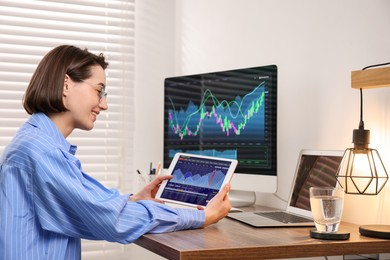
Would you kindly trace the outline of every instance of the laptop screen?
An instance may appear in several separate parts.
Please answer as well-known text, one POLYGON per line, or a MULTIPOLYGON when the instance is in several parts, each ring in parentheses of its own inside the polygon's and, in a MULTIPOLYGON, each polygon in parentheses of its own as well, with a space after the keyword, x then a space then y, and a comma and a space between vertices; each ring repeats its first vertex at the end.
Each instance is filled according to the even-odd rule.
POLYGON ((310 201, 309 188, 315 186, 331 187, 335 187, 337 182, 335 176, 343 156, 331 155, 314 155, 302 154, 299 162, 295 180, 289 206, 306 210, 310 210, 310 201))

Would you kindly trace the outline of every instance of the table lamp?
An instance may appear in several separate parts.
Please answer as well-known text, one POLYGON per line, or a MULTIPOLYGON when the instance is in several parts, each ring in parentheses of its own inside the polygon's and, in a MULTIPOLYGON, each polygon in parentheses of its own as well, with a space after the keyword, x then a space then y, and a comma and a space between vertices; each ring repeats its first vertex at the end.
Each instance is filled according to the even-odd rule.
MULTIPOLYGON (((369 66, 364 68, 360 71, 352 71, 352 88, 360 89, 360 120, 358 129, 353 129, 353 139, 354 147, 346 149, 338 170, 336 177, 340 185, 344 189, 346 194, 376 195, 384 188, 388 179, 388 175, 379 154, 377 150, 368 147, 370 140, 370 130, 364 129, 363 112, 363 88, 374 88, 390 86, 390 67, 366 70, 368 68, 380 66, 389 65, 390 63, 369 66)), ((359 232, 363 235, 382 238, 390 238, 390 225, 365 225, 359 227, 359 232)))

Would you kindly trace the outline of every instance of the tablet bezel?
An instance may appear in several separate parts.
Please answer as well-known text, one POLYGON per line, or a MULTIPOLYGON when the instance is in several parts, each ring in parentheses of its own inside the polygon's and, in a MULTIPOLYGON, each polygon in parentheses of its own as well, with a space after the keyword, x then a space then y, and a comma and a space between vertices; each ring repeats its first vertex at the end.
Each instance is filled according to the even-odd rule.
MULTIPOLYGON (((211 160, 222 161, 230 162, 230 165, 228 170, 227 171, 222 184, 219 188, 217 193, 219 193, 222 188, 228 183, 230 183, 232 177, 238 163, 238 161, 234 159, 229 159, 217 157, 198 155, 186 153, 176 153, 170 165, 166 174, 169 175, 173 175, 173 172, 179 160, 179 158, 183 156, 186 157, 205 159, 211 160)), ((170 180, 167 180, 163 181, 159 188, 155 197, 164 201, 165 202, 173 203, 175 204, 187 206, 196 207, 199 205, 202 206, 207 206, 207 202, 206 205, 196 204, 180 201, 161 197, 169 181, 170 180)))

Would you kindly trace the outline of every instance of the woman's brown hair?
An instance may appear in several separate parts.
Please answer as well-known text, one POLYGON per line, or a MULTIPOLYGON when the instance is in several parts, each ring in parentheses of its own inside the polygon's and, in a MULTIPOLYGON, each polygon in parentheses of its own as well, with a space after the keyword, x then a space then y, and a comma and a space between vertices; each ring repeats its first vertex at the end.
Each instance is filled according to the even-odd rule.
POLYGON ((23 105, 28 114, 42 112, 48 115, 52 113, 57 113, 67 111, 63 103, 63 91, 65 75, 68 75, 74 82, 80 82, 91 77, 91 66, 99 65, 105 70, 109 64, 105 60, 103 54, 97 55, 91 53, 86 49, 83 50, 77 47, 68 45, 62 45, 55 48, 45 55, 39 64, 32 77, 24 97, 23 105))

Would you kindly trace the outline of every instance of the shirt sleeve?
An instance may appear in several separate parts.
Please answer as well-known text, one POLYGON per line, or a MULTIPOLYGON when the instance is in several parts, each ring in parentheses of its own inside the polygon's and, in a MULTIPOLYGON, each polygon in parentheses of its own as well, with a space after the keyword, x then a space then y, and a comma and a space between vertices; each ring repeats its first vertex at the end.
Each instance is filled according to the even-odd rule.
POLYGON ((55 150, 35 159, 32 191, 36 215, 43 229, 73 237, 101 240, 123 243, 130 243, 146 233, 155 233, 168 232, 186 229, 198 228, 203 225, 205 218, 204 211, 195 209, 172 208, 163 204, 150 201, 129 202, 128 196, 122 195, 117 191, 109 189, 82 171, 80 163, 77 158, 60 150, 55 150))

